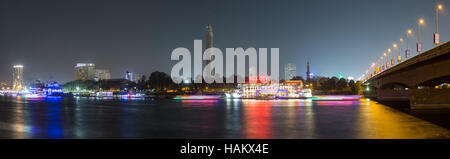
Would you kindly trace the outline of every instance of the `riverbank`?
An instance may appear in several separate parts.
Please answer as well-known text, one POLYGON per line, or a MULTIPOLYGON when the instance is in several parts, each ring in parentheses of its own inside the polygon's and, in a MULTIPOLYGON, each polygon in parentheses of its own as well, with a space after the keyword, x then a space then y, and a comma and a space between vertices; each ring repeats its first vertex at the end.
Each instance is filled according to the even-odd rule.
POLYGON ((379 103, 390 107, 395 109, 413 116, 432 123, 441 126, 445 128, 450 129, 450 109, 430 109, 412 110, 410 107, 410 102, 406 101, 403 101, 399 102, 379 102, 379 103))

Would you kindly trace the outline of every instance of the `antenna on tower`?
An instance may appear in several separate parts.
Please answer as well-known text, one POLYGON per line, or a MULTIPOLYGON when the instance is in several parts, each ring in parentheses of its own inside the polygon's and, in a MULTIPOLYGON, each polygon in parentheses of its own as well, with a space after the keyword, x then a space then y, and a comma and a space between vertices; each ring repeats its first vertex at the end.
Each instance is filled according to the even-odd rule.
POLYGON ((212 12, 212 7, 208 7, 208 24, 212 24, 212 18, 211 20, 212 12))

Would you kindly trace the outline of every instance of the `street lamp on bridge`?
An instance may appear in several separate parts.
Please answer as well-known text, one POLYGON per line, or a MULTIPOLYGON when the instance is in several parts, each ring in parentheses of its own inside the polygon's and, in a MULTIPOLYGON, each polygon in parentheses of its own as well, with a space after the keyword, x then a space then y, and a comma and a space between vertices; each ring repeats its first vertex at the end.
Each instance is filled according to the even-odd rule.
MULTIPOLYGON (((394 61, 395 57, 394 53, 392 53, 391 65, 394 66, 395 62, 395 59, 394 61)), ((393 45, 393 48, 397 48, 397 44, 395 42, 393 45)))
POLYGON ((412 35, 412 31, 410 28, 407 32, 406 37, 406 48, 405 55, 405 59, 408 59, 409 57, 410 51, 409 50, 408 39, 409 35, 412 35))
POLYGON ((401 63, 402 61, 401 52, 400 54, 401 51, 400 44, 403 43, 404 39, 403 41, 403 38, 400 38, 399 42, 398 51, 398 56, 397 57, 398 63, 401 63))
POLYGON ((421 37, 420 30, 420 26, 424 24, 424 22, 425 24, 424 19, 419 19, 418 24, 418 38, 417 49, 418 55, 421 51, 422 53, 422 46, 420 38, 421 37))
POLYGON ((438 18, 439 10, 442 10, 443 8, 444 7, 440 4, 438 4, 436 8, 436 31, 434 35, 434 42, 436 46, 438 46, 440 41, 440 36, 438 32, 438 18))
MULTIPOLYGON (((386 68, 389 68, 390 66, 389 57, 388 57, 386 59, 386 68)), ((387 56, 389 56, 390 52, 391 54, 391 50, 389 47, 388 49, 388 55, 387 56)))

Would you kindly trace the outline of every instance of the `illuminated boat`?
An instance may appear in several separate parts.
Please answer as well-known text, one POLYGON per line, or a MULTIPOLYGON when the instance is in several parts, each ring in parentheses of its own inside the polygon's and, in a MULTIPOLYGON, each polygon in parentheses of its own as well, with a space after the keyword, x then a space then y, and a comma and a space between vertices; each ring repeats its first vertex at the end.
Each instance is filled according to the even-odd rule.
POLYGON ((361 96, 353 95, 342 95, 340 96, 337 95, 333 96, 317 96, 310 98, 314 101, 359 101, 361 98, 361 96))
POLYGON ((172 99, 179 100, 216 100, 222 98, 222 96, 220 95, 179 95, 175 97, 172 99))
POLYGON ((44 88, 43 91, 46 96, 64 96, 63 90, 62 89, 58 83, 57 82, 53 82, 53 83, 46 85, 48 86, 44 88))
POLYGON ((312 90, 310 89, 302 89, 302 91, 300 93, 300 97, 303 98, 311 98, 312 96, 312 90))

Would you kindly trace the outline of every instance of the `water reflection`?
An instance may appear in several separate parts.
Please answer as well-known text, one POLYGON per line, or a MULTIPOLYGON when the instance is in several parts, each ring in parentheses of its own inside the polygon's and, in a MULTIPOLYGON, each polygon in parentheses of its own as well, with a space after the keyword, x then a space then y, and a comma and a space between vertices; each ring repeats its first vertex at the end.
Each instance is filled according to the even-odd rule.
POLYGON ((244 138, 259 139, 282 138, 418 138, 450 138, 449 130, 390 108, 373 101, 362 99, 358 101, 327 101, 305 100, 241 100, 237 99, 217 100, 169 100, 147 99, 120 99, 110 98, 106 99, 72 98, 36 98, 8 97, 0 96, 0 138, 244 138))
POLYGON ((265 100, 243 100, 242 103, 246 107, 243 107, 244 113, 244 119, 243 130, 244 138, 259 139, 266 139, 273 137, 272 131, 273 133, 271 110, 274 106, 278 106, 276 102, 265 100))
POLYGON ((359 130, 358 136, 362 138, 380 138, 385 139, 408 138, 449 138, 449 132, 447 129, 434 125, 430 123, 388 107, 379 104, 373 101, 367 101, 361 103, 364 109, 360 109, 359 124, 357 124, 361 127, 355 130, 359 130))

